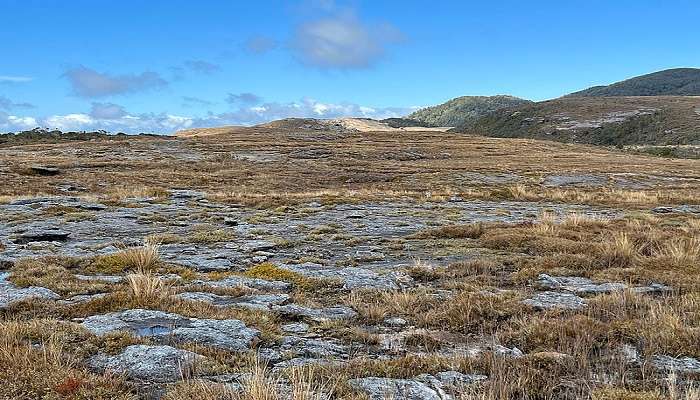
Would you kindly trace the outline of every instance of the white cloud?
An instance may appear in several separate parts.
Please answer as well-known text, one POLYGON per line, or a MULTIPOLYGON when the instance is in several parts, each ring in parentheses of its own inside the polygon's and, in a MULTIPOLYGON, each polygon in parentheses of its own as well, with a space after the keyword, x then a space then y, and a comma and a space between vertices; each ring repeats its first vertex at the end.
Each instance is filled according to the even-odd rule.
POLYGON ((370 25, 361 21, 351 13, 326 17, 304 23, 297 28, 292 44, 292 48, 300 60, 305 64, 325 68, 336 68, 340 69, 363 68, 371 66, 384 56, 388 44, 396 42, 402 37, 398 29, 388 24, 370 25))
POLYGON ((79 67, 68 69, 64 75, 68 80, 72 87, 75 94, 81 97, 92 98, 123 94, 167 86, 167 82, 158 74, 154 72, 148 71, 137 74, 114 75, 100 72, 80 65, 79 67))
POLYGON ((33 80, 33 78, 24 76, 16 76, 0 75, 0 83, 22 83, 29 82, 33 80))
POLYGON ((50 116, 43 118, 13 116, 0 112, 0 131, 11 132, 31 129, 37 126, 65 131, 87 131, 104 130, 112 132, 169 134, 179 130, 194 127, 206 127, 226 125, 253 125, 283 118, 324 118, 357 117, 380 119, 406 115, 416 108, 385 107, 370 107, 347 102, 339 103, 322 102, 309 98, 304 98, 298 101, 288 102, 269 102, 255 105, 241 104, 235 111, 220 113, 210 113, 204 117, 184 116, 165 113, 153 113, 131 114, 118 105, 111 103, 93 103, 90 113, 74 113, 50 116))

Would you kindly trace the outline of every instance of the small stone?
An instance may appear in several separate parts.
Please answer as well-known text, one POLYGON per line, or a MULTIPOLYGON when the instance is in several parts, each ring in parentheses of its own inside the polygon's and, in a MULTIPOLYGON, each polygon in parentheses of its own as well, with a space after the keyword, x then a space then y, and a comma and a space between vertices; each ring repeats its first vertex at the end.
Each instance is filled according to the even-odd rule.
POLYGON ((464 374, 457 371, 446 371, 435 374, 436 377, 442 384, 447 386, 458 387, 470 385, 474 383, 482 381, 487 379, 487 376, 483 375, 475 374, 464 374))
POLYGON ((225 217, 224 220, 224 224, 227 226, 237 226, 239 222, 238 221, 237 219, 230 217, 225 217))

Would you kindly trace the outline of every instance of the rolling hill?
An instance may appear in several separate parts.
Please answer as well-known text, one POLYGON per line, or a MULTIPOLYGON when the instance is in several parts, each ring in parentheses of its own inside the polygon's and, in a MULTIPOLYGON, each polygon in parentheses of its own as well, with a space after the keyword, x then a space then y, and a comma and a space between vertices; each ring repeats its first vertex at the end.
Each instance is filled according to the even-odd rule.
POLYGON ((497 96, 465 96, 452 99, 442 104, 421 109, 407 116, 406 119, 419 121, 429 126, 448 126, 453 127, 468 123, 496 110, 532 103, 530 101, 511 96, 503 95, 497 96))
POLYGON ((565 97, 600 97, 623 96, 700 96, 700 69, 694 68, 675 68, 656 72, 632 78, 605 86, 597 86, 569 94, 565 97))
POLYGON ((456 127, 451 131, 476 134, 492 137, 529 138, 601 145, 627 146, 632 145, 675 145, 700 144, 700 97, 680 96, 640 96, 636 97, 566 97, 553 100, 529 104, 512 109, 505 109, 496 111, 475 121, 456 127))

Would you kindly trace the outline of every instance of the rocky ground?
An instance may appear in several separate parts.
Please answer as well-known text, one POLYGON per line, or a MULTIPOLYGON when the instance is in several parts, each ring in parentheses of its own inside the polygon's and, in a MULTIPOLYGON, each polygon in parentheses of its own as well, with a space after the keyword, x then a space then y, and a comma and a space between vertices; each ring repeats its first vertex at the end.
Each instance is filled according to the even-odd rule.
MULTIPOLYGON (((457 143, 388 145, 387 161, 363 163, 377 156, 375 147, 351 147, 313 135, 277 148, 260 139, 242 138, 235 142, 140 139, 131 144, 89 143, 7 147, 0 150, 9 167, 2 169, 7 186, 0 208, 0 398, 327 399, 579 399, 626 399, 699 398, 694 379, 700 374, 700 204, 696 194, 700 164, 692 160, 674 161, 624 155, 618 163, 581 167, 587 158, 615 160, 614 153, 585 154, 589 149, 530 143, 554 160, 563 155, 578 168, 533 172, 534 160, 503 159, 508 168, 468 168, 456 162, 475 156, 455 153, 457 143), (235 186, 255 175, 262 190, 241 195, 235 186), (178 165, 206 164, 210 172, 177 170, 178 165), (434 192, 424 192, 420 177, 440 183, 434 192), (117 193, 109 189, 120 178, 125 180, 117 193), (165 163, 156 168, 145 162, 156 158, 165 163), (346 161, 336 174, 327 171, 346 161), (361 182, 347 182, 354 176, 364 176, 361 182), (89 167, 101 170, 102 182, 89 167)), ((474 139, 483 153, 515 151, 492 139, 474 139)))

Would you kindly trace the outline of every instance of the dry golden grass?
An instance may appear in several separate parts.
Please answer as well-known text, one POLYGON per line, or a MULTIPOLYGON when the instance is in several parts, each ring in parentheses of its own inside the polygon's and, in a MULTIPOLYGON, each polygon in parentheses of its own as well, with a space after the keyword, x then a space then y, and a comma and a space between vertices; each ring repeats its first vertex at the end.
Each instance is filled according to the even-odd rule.
POLYGON ((68 324, 44 320, 36 320, 29 322, 0 321, 0 383, 0 398, 9 399, 105 399, 133 400, 137 398, 121 378, 97 375, 85 370, 82 364, 81 355, 73 349, 68 348, 67 344, 79 337, 86 337, 68 324))
POLYGON ((141 270, 126 276, 126 280, 128 284, 128 292, 131 297, 133 302, 137 304, 143 305, 162 302, 167 300, 172 293, 172 287, 166 283, 163 279, 152 273, 145 270, 141 270))

